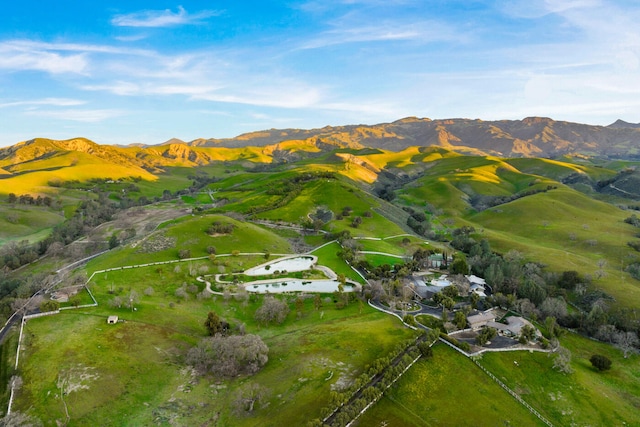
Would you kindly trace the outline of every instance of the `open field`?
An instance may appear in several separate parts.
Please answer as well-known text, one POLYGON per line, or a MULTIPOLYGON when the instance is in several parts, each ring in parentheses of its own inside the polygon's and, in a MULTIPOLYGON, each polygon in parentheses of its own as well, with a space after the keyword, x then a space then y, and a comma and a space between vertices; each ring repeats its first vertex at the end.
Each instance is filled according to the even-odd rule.
MULTIPOLYGON (((136 230, 123 244, 81 267, 88 277, 96 270, 193 258, 173 263, 96 273, 88 284, 100 306, 28 321, 19 373, 25 381, 13 408, 35 415, 48 425, 65 424, 68 412, 71 425, 180 425, 297 426, 317 417, 330 400, 330 391, 345 386, 371 362, 415 334, 390 317, 357 300, 338 310, 336 294, 322 294, 322 307, 316 310, 312 294, 296 305, 297 294, 280 295, 291 310, 282 325, 260 325, 254 318, 264 296, 203 294, 204 285, 195 277, 234 274, 283 254, 311 250, 321 264, 362 284, 366 283, 337 253, 342 249, 336 241, 326 245, 325 235, 301 234, 293 229, 272 229, 250 221, 264 219, 300 225, 322 209, 321 232, 350 231, 364 250, 380 254, 359 254, 374 265, 399 263, 418 249, 447 249, 453 227, 474 226, 473 239, 489 239, 493 250, 503 254, 515 248, 529 261, 542 264, 554 271, 575 270, 592 276, 600 267, 604 275, 593 283, 615 298, 612 307, 640 307, 640 284, 621 269, 640 255, 625 244, 640 230, 622 222, 631 212, 595 199, 590 186, 583 193, 559 181, 573 173, 583 174, 593 180, 610 178, 629 163, 607 166, 588 162, 467 156, 438 148, 412 148, 396 153, 379 150, 344 149, 302 160, 271 163, 272 148, 213 149, 198 147, 138 180, 98 183, 118 202, 124 188, 136 181, 131 198, 162 196, 165 189, 173 193, 157 204, 120 211, 115 220, 93 229, 89 238, 105 244, 111 235, 136 230), (187 351, 206 335, 204 321, 211 310, 230 323, 232 328, 260 335, 270 348, 268 365, 252 378, 199 378, 184 364, 187 351), (238 389, 258 383, 267 393, 251 417, 236 417, 231 410, 238 389), (405 233, 412 209, 429 217, 441 243, 405 233), (196 173, 204 178, 205 187, 175 195, 191 185, 196 173), (476 202, 481 195, 501 203, 481 211, 476 202), (375 196, 388 183, 391 203, 375 196), (233 231, 210 231, 214 223, 231 226, 233 231), (208 166, 190 167, 207 157, 218 159, 208 166), (118 315, 124 322, 107 326, 108 315, 118 315), (211 203, 209 188, 216 203, 209 212, 200 208, 211 203), (335 175, 301 175, 301 172, 331 172, 335 175), (351 222, 356 216, 363 220, 356 228, 351 222), (338 220, 346 206, 352 211, 338 220)), ((556 425, 638 425, 640 371, 637 354, 625 360, 614 347, 567 334, 560 341, 573 352, 575 374, 568 376, 552 371, 553 358, 539 353, 484 354, 481 362, 556 425), (587 360, 596 351, 614 360, 612 371, 595 373, 587 360)), ((419 361, 358 423, 363 426, 482 425, 541 426, 540 422, 467 359, 444 345, 435 345, 433 359, 419 361)), ((78 183, 78 188, 39 187, 41 180, 59 171, 65 180, 78 168, 79 180, 108 173, 108 163, 54 156, 14 168, 17 175, 1 182, 25 177, 24 184, 60 200, 54 211, 0 205, 0 244, 23 238, 39 241, 59 222, 72 216, 80 199, 98 196, 88 191, 92 183, 78 183), (20 209, 20 217, 7 222, 6 215, 20 209), (29 173, 32 166, 60 169, 29 173)), ((4 364, 0 380, 8 380, 15 336, 1 348, 4 364)), ((55 271, 55 257, 25 267, 20 273, 55 271)), ((437 328, 442 321, 428 317, 428 324, 437 328)), ((81 293, 79 303, 89 303, 88 293, 81 293)), ((123 165, 119 175, 134 172, 123 165)))
POLYGON ((395 384, 388 390, 378 403, 358 419, 357 426, 427 426, 444 425, 467 426, 490 425, 527 426, 541 426, 545 425, 506 392, 468 359, 444 344, 438 344, 433 347, 433 359, 421 359, 395 384))
POLYGON ((139 311, 97 309, 92 311, 80 310, 30 321, 26 329, 21 369, 25 382, 13 408, 36 415, 49 426, 65 419, 65 403, 73 425, 144 425, 158 423, 177 422, 181 425, 212 424, 216 416, 222 425, 302 425, 311 418, 319 416, 319 409, 327 404, 331 387, 338 387, 361 373, 365 364, 382 355, 400 340, 411 335, 397 320, 355 303, 343 310, 335 310, 330 303, 317 312, 308 300, 301 319, 292 314, 284 325, 258 330, 248 314, 254 310, 254 302, 245 307, 240 302, 209 301, 176 304, 172 325, 146 322, 143 313, 152 309, 142 306, 139 311), (220 380, 194 377, 182 361, 185 353, 204 333, 204 328, 182 318, 178 313, 187 314, 195 309, 201 313, 200 323, 208 310, 214 310, 233 323, 247 319, 247 331, 261 334, 270 349, 270 360, 262 371, 249 380, 268 389, 268 396, 251 417, 234 417, 229 410, 236 389, 247 383, 248 379, 220 380), (106 325, 106 313, 116 313, 128 321, 115 325, 106 325), (59 393, 63 388, 65 392, 63 403, 59 393))
POLYGON ((178 259, 179 250, 184 249, 190 251, 190 257, 203 257, 210 256, 206 248, 213 246, 218 254, 229 254, 234 251, 245 252, 256 252, 289 253, 290 249, 287 240, 270 231, 250 223, 242 222, 223 215, 205 215, 196 217, 189 216, 164 223, 160 229, 143 240, 119 249, 89 263, 88 269, 95 270, 133 264, 130 260, 135 259, 138 264, 178 259), (229 234, 209 235, 206 230, 216 221, 234 226, 233 232, 229 234))
POLYGON ((603 343, 599 343, 574 334, 569 333, 560 339, 562 345, 571 351, 572 355, 571 365, 575 372, 569 375, 552 370, 553 356, 541 353, 485 353, 480 363, 524 398, 530 404, 536 408, 555 425, 637 425, 640 402, 640 356, 634 355, 624 360, 621 351, 603 343), (611 371, 598 372, 591 365, 589 358, 594 354, 603 354, 613 361, 611 371), (518 362, 518 366, 514 367, 514 360, 518 362))

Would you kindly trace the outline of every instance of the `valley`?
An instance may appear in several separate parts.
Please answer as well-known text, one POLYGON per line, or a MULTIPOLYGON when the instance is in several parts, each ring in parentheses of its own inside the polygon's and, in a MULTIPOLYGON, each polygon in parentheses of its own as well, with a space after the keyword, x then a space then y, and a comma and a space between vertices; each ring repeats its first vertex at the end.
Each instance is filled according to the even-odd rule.
POLYGON ((638 308, 640 304, 640 228, 636 152, 624 144, 637 128, 609 128, 620 140, 607 148, 573 143, 563 152, 572 130, 587 140, 593 129, 547 119, 526 119, 520 122, 442 121, 409 118, 383 125, 261 132, 227 140, 171 141, 166 145, 143 147, 105 147, 80 138, 67 141, 33 140, 0 150, 0 252, 2 262, 0 312, 4 321, 18 311, 3 333, 1 381, 8 386, 1 403, 15 414, 49 425, 348 425, 417 425, 633 425, 638 423, 638 308), (473 329, 467 318, 494 307, 504 313, 497 321, 521 315, 534 325, 538 335, 511 338, 545 351, 474 352, 455 340, 455 331, 473 329), (268 349, 267 359, 253 370, 223 374, 199 370, 206 359, 211 313, 226 325, 217 339, 251 339, 268 349), (303 287, 315 280, 336 281, 335 292, 283 291, 294 280, 303 287), (314 259, 313 266, 288 271, 277 259, 304 255, 314 259), (471 292, 464 276, 475 275, 486 281, 486 298, 471 292), (612 369, 599 373, 588 360, 596 352, 612 360, 612 369), (537 417, 476 365, 480 364, 541 415, 537 417), (453 280, 449 290, 428 291, 425 286, 444 275, 453 280), (415 298, 433 308, 434 315, 424 321, 410 302, 415 298), (557 147, 545 153, 533 147, 544 136, 557 147), (266 281, 270 285, 250 293, 254 280, 266 281), (22 314, 52 313, 20 323, 22 314), (447 337, 460 347, 458 352, 443 341, 447 337), (371 307, 373 300, 395 316, 371 307), (436 142, 428 133, 437 128, 441 136, 436 142))

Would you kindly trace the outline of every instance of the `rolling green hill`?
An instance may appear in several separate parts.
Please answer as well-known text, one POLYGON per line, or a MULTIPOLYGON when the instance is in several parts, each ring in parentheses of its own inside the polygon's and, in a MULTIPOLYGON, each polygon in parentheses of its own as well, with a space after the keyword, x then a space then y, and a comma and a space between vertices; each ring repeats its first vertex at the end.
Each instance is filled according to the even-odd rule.
MULTIPOLYGON (((545 270, 530 280, 550 297, 562 297, 573 303, 566 317, 591 319, 597 315, 583 310, 582 299, 603 310, 606 322, 634 330, 635 311, 640 305, 640 283, 625 270, 640 256, 627 242, 637 241, 640 231, 628 219, 637 205, 635 162, 571 156, 555 159, 498 157, 515 143, 519 153, 537 153, 535 142, 568 141, 567 125, 537 119, 519 123, 435 122, 436 136, 424 131, 425 121, 408 119, 389 127, 325 129, 323 133, 286 131, 294 139, 278 140, 274 132, 246 136, 241 142, 202 141, 192 144, 172 143, 151 147, 104 147, 81 138, 65 141, 38 139, 0 150, 0 245, 5 250, 42 242, 61 224, 76 227, 83 242, 108 251, 71 273, 92 278, 88 285, 99 304, 27 322, 19 370, 25 385, 16 395, 15 408, 46 420, 46 426, 64 422, 66 406, 73 424, 94 425, 105 418, 117 425, 177 424, 264 425, 304 425, 334 403, 337 393, 414 333, 395 319, 368 306, 366 294, 346 299, 342 293, 279 296, 290 310, 282 324, 267 325, 254 317, 265 297, 228 291, 209 295, 199 275, 217 283, 238 281, 244 270, 281 254, 310 252, 335 272, 365 285, 365 280, 345 261, 351 250, 350 263, 389 274, 373 279, 392 292, 402 281, 392 276, 419 248, 461 254, 452 247, 463 225, 475 243, 487 239, 493 254, 468 251, 469 266, 484 255, 522 257, 522 270, 545 270), (204 319, 213 310, 239 331, 259 335, 270 348, 268 365, 255 376, 224 379, 196 376, 184 362, 190 348, 205 336, 204 319), (254 383, 266 394, 252 415, 235 416, 237 395, 254 383), (586 285, 578 290, 557 285, 562 272, 576 270, 586 285), (493 150, 462 144, 481 130, 483 144, 500 140, 493 150), (115 213, 101 224, 87 225, 84 219, 108 208, 115 213), (105 318, 115 313, 127 322, 107 326, 105 318), (425 147, 415 142, 436 139, 439 146, 425 147)), ((568 336, 560 341, 577 354, 575 382, 554 371, 548 355, 526 354, 519 359, 529 367, 512 376, 512 356, 486 356, 486 365, 554 422, 635 422, 634 402, 622 404, 626 392, 633 397, 637 387, 635 366, 611 347, 568 336), (613 357, 617 367, 602 381, 585 363, 592 348, 613 357), (611 417, 591 407, 581 416, 585 399, 592 400, 590 389, 616 395, 608 408, 622 408, 611 417), (553 385, 526 387, 541 372, 553 385), (570 404, 574 415, 560 412, 558 399, 570 404), (545 402, 551 391, 556 401, 545 402)), ((460 425, 481 413, 491 423, 538 425, 538 420, 491 382, 469 361, 446 347, 436 347, 433 361, 420 361, 360 421, 360 425, 390 421, 399 425, 439 424, 444 419, 460 425), (449 402, 471 389, 472 404, 452 409, 449 402)), ((3 270, 1 278, 15 288, 3 288, 5 312, 31 294, 33 276, 42 282, 67 260, 70 245, 16 271, 3 270)), ((3 363, 12 367, 11 351, 3 349, 3 363)), ((93 301, 84 292, 75 303, 93 301)))

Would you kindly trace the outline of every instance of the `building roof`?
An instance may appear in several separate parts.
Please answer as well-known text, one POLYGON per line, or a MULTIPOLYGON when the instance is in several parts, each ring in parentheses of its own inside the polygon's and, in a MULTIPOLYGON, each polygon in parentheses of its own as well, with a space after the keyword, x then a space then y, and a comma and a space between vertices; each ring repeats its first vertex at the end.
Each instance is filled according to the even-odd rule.
POLYGON ((486 285, 486 280, 477 276, 473 275, 468 275, 470 276, 465 276, 473 286, 473 284, 484 285, 482 286, 486 285))
POLYGON ((482 326, 488 322, 492 322, 495 321, 495 314, 491 311, 485 311, 487 312, 482 312, 478 314, 466 317, 472 328, 478 326, 482 326))

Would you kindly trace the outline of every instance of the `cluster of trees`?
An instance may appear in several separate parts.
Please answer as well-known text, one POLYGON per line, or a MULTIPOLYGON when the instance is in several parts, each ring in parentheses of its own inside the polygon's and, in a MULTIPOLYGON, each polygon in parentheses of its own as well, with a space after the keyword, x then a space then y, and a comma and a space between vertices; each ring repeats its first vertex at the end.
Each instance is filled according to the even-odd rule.
POLYGON ((202 375, 209 373, 219 377, 230 378, 239 375, 251 375, 256 373, 268 362, 268 347, 259 336, 254 334, 225 336, 220 333, 200 341, 197 346, 189 350, 186 360, 188 364, 192 366, 202 375))
POLYGON ((234 225, 230 223, 224 223, 219 221, 215 221, 212 225, 208 227, 207 232, 207 234, 213 235, 216 234, 229 234, 233 233, 234 227, 234 225))
POLYGON ((268 347, 259 336, 251 334, 244 334, 244 327, 235 328, 239 334, 233 336, 230 324, 222 319, 214 312, 209 312, 204 323, 208 337, 202 340, 188 352, 186 360, 188 364, 192 366, 202 375, 209 373, 219 377, 230 378, 239 375, 252 375, 259 371, 268 361, 268 347))
POLYGON ((14 204, 32 205, 41 206, 45 206, 50 207, 53 202, 52 198, 48 196, 43 197, 39 195, 35 198, 29 194, 25 194, 17 196, 15 193, 9 193, 7 199, 7 203, 14 204))
POLYGON ((350 387, 341 391, 331 391, 329 405, 321 410, 324 420, 316 419, 309 422, 308 426, 321 426, 325 425, 344 426, 348 424, 371 402, 378 400, 382 394, 419 354, 430 355, 430 344, 437 338, 437 334, 431 334, 419 340, 418 344, 412 339, 395 347, 390 353, 377 359, 370 365, 366 366, 366 371, 356 378, 350 387))
POLYGON ((409 217, 407 219, 407 225, 417 234, 422 236, 426 236, 431 229, 431 224, 428 219, 424 212, 415 211, 413 208, 407 207, 402 208, 409 213, 409 217))
POLYGON ((3 247, 0 253, 0 259, 5 266, 10 269, 15 269, 34 261, 44 254, 56 243, 66 245, 83 235, 90 229, 112 219, 118 207, 108 199, 108 195, 103 193, 99 196, 98 200, 91 199, 82 201, 75 212, 72 218, 65 222, 54 227, 51 235, 39 242, 34 244, 30 244, 25 241, 18 244, 8 244, 3 247))
POLYGON ((547 188, 531 189, 514 194, 511 195, 497 196, 474 194, 470 199, 470 203, 476 210, 481 211, 486 209, 492 207, 511 202, 518 199, 540 193, 543 193, 557 188, 557 186, 547 185, 547 188))
POLYGON ((634 226, 635 227, 640 227, 640 219, 636 214, 632 214, 631 216, 626 218, 624 221, 626 223, 634 226))
MULTIPOLYGON (((609 297, 601 291, 590 289, 590 279, 573 270, 560 273, 547 271, 538 263, 526 262, 521 254, 515 251, 511 251, 503 255, 492 252, 489 242, 485 240, 478 242, 470 235, 475 231, 470 227, 465 227, 453 231, 452 246, 467 253, 467 262, 471 273, 485 278, 493 293, 486 301, 487 304, 500 306, 509 309, 514 309, 526 316, 544 321, 548 320, 568 328, 576 329, 589 336, 618 345, 627 353, 639 345, 638 334, 638 325, 631 310, 627 309, 612 310, 609 306, 609 297), (574 304, 577 309, 570 313, 567 308, 567 296, 570 292, 573 296, 574 304)), ((549 339, 555 338, 552 331, 545 335, 549 339)), ((640 278, 640 263, 636 271, 640 278)))

